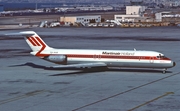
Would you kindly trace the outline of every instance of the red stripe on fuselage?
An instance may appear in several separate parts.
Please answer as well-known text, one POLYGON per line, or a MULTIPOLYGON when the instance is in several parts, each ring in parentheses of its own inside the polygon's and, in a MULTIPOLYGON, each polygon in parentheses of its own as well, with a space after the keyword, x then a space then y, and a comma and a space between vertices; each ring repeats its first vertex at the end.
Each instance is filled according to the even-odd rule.
POLYGON ((140 60, 138 59, 145 60, 151 60, 149 59, 154 60, 171 60, 168 58, 164 58, 160 59, 155 56, 151 57, 153 56, 118 56, 104 55, 81 55, 71 54, 67 54, 67 57, 74 58, 86 58, 101 59, 135 59, 140 60))

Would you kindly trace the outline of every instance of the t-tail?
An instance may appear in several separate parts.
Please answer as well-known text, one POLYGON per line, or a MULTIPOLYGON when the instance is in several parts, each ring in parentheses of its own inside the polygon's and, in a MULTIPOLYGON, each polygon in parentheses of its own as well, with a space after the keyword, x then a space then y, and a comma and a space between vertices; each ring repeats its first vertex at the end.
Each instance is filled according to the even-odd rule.
POLYGON ((31 54, 35 55, 39 57, 42 57, 46 55, 41 54, 41 52, 46 50, 53 49, 47 45, 40 37, 38 34, 33 31, 24 31, 22 32, 17 33, 5 34, 8 35, 20 35, 24 36, 25 40, 28 44, 32 50, 31 54))

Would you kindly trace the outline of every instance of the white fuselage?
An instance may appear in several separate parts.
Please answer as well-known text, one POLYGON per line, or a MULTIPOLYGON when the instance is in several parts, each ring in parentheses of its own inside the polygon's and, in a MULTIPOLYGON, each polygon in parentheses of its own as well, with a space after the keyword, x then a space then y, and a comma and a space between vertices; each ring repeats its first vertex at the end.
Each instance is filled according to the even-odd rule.
POLYGON ((133 51, 127 50, 94 50, 70 49, 52 49, 54 48, 48 50, 44 50, 41 52, 42 56, 50 56, 52 55, 56 57, 56 56, 60 56, 62 55, 67 57, 67 64, 71 64, 88 63, 100 62, 104 63, 109 67, 125 67, 144 68, 170 68, 174 66, 176 64, 168 58, 164 57, 165 56, 161 53, 153 51, 141 51, 131 50, 133 51), (159 58, 159 55, 161 55, 161 58, 159 58))
POLYGON ((170 68, 175 66, 175 62, 174 62, 170 59, 166 57, 161 53, 153 51, 146 51, 126 50, 99 50, 79 49, 56 49, 48 46, 38 35, 38 34, 33 31, 26 31, 22 32, 9 34, 7 35, 23 35, 26 41, 32 50, 31 54, 51 62, 59 64, 63 64, 60 66, 72 67, 73 66, 78 67, 88 68, 97 67, 123 67, 142 68, 163 68, 165 69, 170 68))

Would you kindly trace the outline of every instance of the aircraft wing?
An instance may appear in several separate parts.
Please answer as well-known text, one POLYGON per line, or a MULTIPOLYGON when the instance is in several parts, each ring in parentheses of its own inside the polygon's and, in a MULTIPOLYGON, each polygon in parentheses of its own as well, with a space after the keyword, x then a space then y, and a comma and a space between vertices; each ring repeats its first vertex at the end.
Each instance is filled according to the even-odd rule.
POLYGON ((81 63, 83 64, 78 64, 64 65, 52 66, 49 68, 56 69, 70 69, 68 68, 72 69, 70 68, 79 69, 83 69, 96 68, 107 68, 107 65, 104 63, 81 63))

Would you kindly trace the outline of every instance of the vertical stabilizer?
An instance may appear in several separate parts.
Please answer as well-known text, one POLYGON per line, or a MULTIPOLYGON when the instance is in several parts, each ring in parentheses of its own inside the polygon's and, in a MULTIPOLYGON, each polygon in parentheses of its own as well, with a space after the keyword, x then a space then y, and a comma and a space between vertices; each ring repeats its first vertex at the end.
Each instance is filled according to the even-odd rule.
POLYGON ((33 52, 37 52, 41 50, 49 49, 50 47, 38 36, 40 35, 38 35, 33 31, 23 31, 25 32, 20 32, 21 35, 23 35, 26 41, 32 50, 33 52))
POLYGON ((40 35, 38 35, 33 31, 22 31, 24 32, 15 33, 5 34, 8 35, 19 35, 24 36, 25 39, 28 44, 32 50, 31 54, 35 55, 39 57, 44 57, 44 55, 40 53, 43 51, 47 51, 45 50, 53 49, 49 47, 39 36, 40 35))

